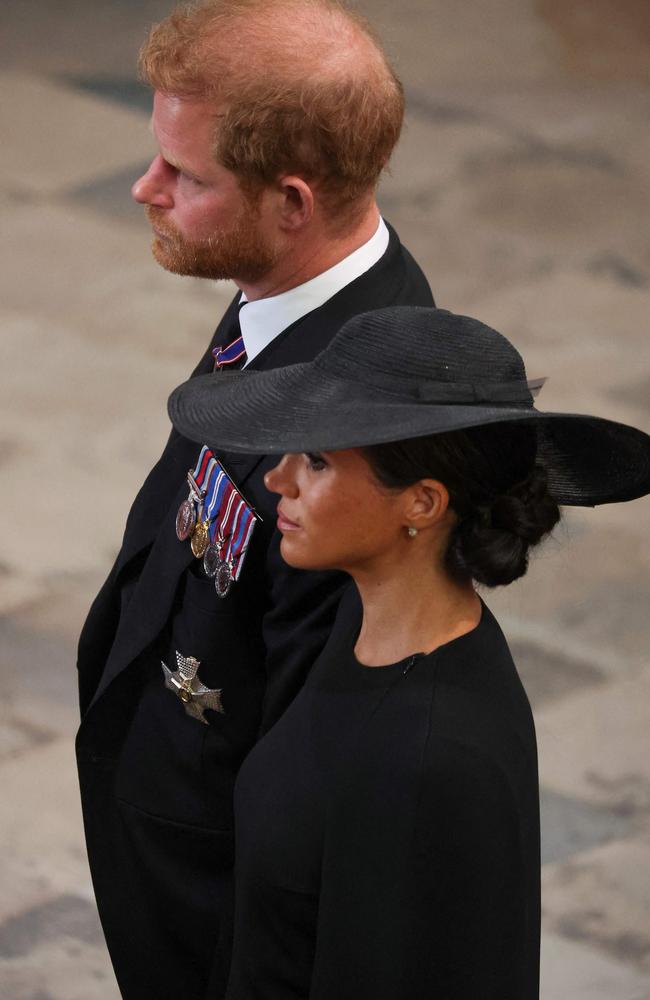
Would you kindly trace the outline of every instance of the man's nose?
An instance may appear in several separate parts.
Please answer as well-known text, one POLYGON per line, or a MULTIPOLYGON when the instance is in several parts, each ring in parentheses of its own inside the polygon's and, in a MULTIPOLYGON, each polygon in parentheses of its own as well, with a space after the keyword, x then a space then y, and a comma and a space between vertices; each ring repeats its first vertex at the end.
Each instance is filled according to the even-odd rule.
POLYGON ((173 198, 171 192, 167 166, 161 156, 157 155, 152 161, 147 171, 132 185, 131 192, 133 199, 140 204, 148 204, 163 208, 171 208, 173 204, 173 198))

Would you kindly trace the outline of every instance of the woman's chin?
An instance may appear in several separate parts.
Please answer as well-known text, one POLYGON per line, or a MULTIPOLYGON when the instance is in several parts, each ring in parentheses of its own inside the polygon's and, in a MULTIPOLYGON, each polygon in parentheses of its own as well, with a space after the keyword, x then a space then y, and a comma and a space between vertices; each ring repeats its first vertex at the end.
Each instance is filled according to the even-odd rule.
POLYGON ((297 539, 292 538, 291 534, 288 533, 282 537, 280 545, 280 550, 282 557, 287 564, 293 568, 309 570, 323 570, 334 569, 331 565, 323 563, 322 554, 311 551, 308 547, 298 544, 297 539))

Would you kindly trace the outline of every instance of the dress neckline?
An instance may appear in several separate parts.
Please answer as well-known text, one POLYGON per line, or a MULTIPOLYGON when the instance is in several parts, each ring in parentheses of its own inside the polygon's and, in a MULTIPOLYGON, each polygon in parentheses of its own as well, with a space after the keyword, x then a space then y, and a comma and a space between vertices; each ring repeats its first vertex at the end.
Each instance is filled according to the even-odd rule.
POLYGON ((355 648, 361 627, 361 621, 355 630, 350 649, 352 659, 357 669, 364 673, 391 671, 397 672, 401 670, 406 673, 413 667, 418 660, 433 657, 437 654, 467 640, 472 640, 484 624, 487 616, 487 608, 480 596, 481 615, 476 625, 465 633, 441 644, 428 653, 421 652, 414 652, 394 663, 375 665, 364 664, 356 657, 355 648))

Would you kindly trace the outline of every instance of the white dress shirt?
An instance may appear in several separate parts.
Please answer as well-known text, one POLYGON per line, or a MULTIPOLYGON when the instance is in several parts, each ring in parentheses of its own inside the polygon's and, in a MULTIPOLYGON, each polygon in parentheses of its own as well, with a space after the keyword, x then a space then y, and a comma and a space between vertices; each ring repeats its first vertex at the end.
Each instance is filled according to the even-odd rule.
POLYGON ((389 240, 389 232, 381 217, 376 232, 365 244, 327 270, 306 282, 275 296, 248 302, 245 295, 241 294, 239 319, 248 364, 282 332, 306 314, 321 306, 334 295, 372 267, 385 253, 389 240))

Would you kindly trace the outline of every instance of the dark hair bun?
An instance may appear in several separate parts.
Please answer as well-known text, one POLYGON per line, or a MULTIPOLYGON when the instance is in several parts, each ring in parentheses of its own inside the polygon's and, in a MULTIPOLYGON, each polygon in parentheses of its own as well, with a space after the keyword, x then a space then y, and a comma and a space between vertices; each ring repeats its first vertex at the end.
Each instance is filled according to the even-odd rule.
POLYGON ((447 568, 457 578, 471 578, 490 587, 507 584, 524 575, 527 569, 529 548, 535 545, 553 529, 560 516, 559 508, 548 491, 546 473, 542 466, 537 465, 526 479, 497 497, 488 505, 475 507, 471 514, 460 520, 452 534, 447 552, 447 568))

